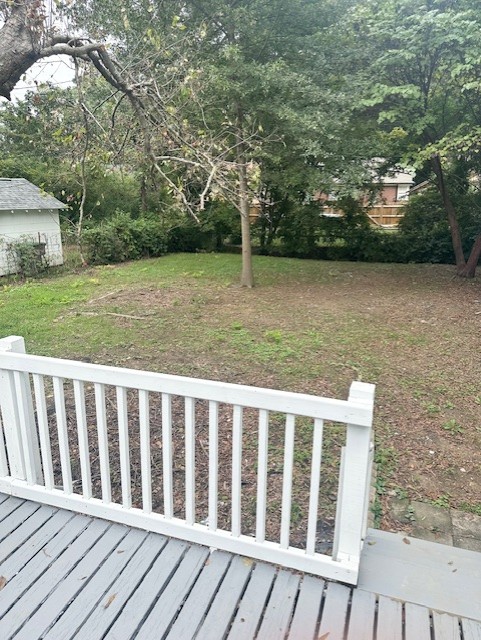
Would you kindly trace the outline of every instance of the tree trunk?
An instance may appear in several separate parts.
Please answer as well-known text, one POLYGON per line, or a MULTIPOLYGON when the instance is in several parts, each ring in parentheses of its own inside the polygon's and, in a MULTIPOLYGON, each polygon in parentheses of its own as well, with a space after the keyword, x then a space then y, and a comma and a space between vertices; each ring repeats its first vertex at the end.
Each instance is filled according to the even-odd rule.
POLYGON ((239 191, 239 208, 241 216, 242 250, 242 262, 241 285, 250 288, 254 287, 254 281, 252 263, 251 238, 250 230, 249 209, 247 174, 245 160, 239 154, 238 159, 239 191))
POLYGON ((466 262, 462 245, 462 241, 459 226, 455 209, 450 197, 446 186, 440 157, 436 155, 432 158, 431 163, 436 176, 438 189, 442 198, 443 203, 448 219, 456 262, 457 271, 458 275, 463 276, 466 266, 466 262))
POLYGON ((14 3, 9 9, 9 14, 4 25, 1 30, 0 43, 0 96, 10 100, 12 90, 24 74, 40 57, 40 47, 35 36, 35 3, 31 0, 26 0, 14 3))
POLYGON ((476 238, 472 248, 467 262, 462 272, 458 271, 458 275, 468 278, 474 278, 476 270, 477 265, 481 254, 481 233, 476 238))
POLYGON ((148 208, 147 187, 147 181, 146 176, 144 171, 142 174, 140 185, 141 208, 141 210, 143 213, 147 212, 148 208))
POLYGON ((241 286, 252 288, 254 283, 252 260, 251 239, 249 212, 249 203, 246 161, 244 152, 243 121, 243 112, 241 106, 237 105, 237 158, 239 185, 239 200, 238 207, 241 217, 242 253, 242 263, 241 286))
POLYGON ((88 186, 87 181, 86 163, 90 140, 90 133, 89 122, 86 109, 84 102, 80 75, 78 61, 75 59, 75 80, 77 88, 77 94, 79 106, 81 110, 84 123, 85 133, 85 138, 83 148, 81 152, 80 163, 81 191, 81 198, 79 208, 79 217, 76 230, 77 244, 81 261, 83 266, 88 266, 83 251, 83 224, 85 213, 85 206, 88 186))

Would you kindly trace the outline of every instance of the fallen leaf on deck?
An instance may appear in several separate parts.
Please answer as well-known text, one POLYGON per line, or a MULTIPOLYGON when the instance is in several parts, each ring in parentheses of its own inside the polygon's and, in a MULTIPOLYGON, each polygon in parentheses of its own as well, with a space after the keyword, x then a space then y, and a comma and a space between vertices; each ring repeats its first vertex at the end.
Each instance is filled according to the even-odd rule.
POLYGON ((403 543, 407 544, 411 544, 410 540, 408 538, 404 537, 403 539, 403 543))
POLYGON ((7 579, 3 576, 0 576, 0 590, 1 590, 5 587, 7 583, 7 579))
POLYGON ((117 593, 110 595, 109 597, 105 605, 104 604, 104 609, 107 609, 112 603, 116 597, 117 593))

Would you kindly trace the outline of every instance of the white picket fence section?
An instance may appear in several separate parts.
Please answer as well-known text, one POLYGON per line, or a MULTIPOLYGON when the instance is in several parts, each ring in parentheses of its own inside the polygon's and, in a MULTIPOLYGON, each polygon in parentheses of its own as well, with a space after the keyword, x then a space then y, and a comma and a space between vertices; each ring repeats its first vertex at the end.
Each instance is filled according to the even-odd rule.
POLYGON ((85 363, 26 354, 24 339, 16 336, 0 339, 0 492, 99 517, 349 583, 356 584, 368 512, 372 457, 372 423, 374 385, 353 381, 348 401, 85 363), (346 424, 346 440, 341 459, 333 550, 332 557, 316 552, 322 445, 325 420, 346 424), (294 442, 297 416, 312 418, 314 424, 306 544, 304 549, 290 546, 294 442), (285 414, 285 422, 280 539, 276 541, 266 539, 269 429, 269 414, 285 414), (258 411, 255 535, 242 534, 243 412, 248 407, 258 411), (229 456, 232 463, 230 531, 218 528, 219 479, 219 448, 227 444, 219 441, 219 403, 233 406, 229 456), (208 518, 203 522, 196 521, 196 403, 199 399, 208 402, 208 518), (185 499, 183 519, 174 514, 172 418, 172 399, 184 397, 185 499), (159 394, 162 400, 161 419, 163 513, 152 512, 151 427, 149 413, 150 394, 159 394), (142 508, 132 507, 132 471, 129 444, 129 412, 128 395, 137 393, 137 413, 140 432, 140 453, 142 508), (100 470, 101 497, 92 497, 92 470, 84 389, 88 385, 95 390, 96 448, 100 470), (72 461, 63 381, 72 384, 79 460, 72 461), (116 443, 109 442, 105 389, 114 386, 116 393, 116 443), (121 501, 113 502, 110 467, 114 449, 119 458, 121 501), (52 414, 55 422, 62 482, 55 484, 51 439, 52 414), (81 482, 72 482, 72 462, 80 465, 81 482), (45 393, 46 383, 53 391, 53 402, 45 393))

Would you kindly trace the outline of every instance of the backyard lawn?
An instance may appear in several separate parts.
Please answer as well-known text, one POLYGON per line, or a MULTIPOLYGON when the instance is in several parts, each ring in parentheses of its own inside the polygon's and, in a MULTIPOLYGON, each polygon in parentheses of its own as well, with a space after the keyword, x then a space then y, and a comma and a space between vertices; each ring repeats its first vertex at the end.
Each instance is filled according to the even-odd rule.
MULTIPOLYGON (((481 513, 481 331, 481 280, 464 281, 454 278, 452 266, 339 263, 256 257, 254 264, 258 287, 250 291, 237 286, 240 256, 208 254, 177 254, 158 259, 52 275, 45 280, 22 283, 4 279, 0 291, 0 335, 23 335, 30 353, 81 359, 94 362, 344 398, 353 379, 377 383, 375 427, 378 469, 377 487, 382 506, 395 495, 481 513)), ((385 516, 381 524, 389 529, 402 526, 385 516)))

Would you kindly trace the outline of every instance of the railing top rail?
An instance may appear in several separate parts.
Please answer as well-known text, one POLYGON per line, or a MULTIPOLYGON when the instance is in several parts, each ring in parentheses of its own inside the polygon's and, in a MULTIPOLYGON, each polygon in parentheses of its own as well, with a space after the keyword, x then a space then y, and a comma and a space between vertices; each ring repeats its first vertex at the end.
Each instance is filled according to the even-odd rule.
POLYGON ((38 374, 103 384, 190 397, 303 416, 368 427, 372 424, 374 385, 359 382, 353 383, 358 389, 363 388, 366 393, 349 400, 341 400, 249 386, 129 369, 33 355, 9 352, 1 352, 0 357, 0 369, 38 374))

